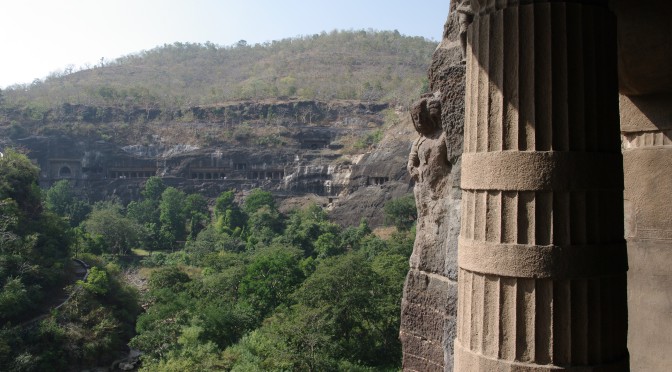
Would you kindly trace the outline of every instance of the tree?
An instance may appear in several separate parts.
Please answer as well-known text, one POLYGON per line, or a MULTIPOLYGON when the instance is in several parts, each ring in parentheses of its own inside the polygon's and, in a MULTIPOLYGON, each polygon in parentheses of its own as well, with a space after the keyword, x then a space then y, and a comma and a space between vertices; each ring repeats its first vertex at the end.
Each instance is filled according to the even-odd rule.
POLYGON ((271 193, 258 188, 251 191, 246 198, 243 207, 243 209, 249 216, 263 206, 268 206, 272 210, 276 210, 275 202, 271 193))
POLYGON ((317 254, 317 258, 325 258, 337 255, 343 252, 343 248, 339 239, 338 236, 330 232, 328 232, 319 236, 315 244, 315 251, 317 254))
POLYGON ((25 156, 11 149, 7 149, 4 156, 0 157, 0 200, 9 198, 14 200, 17 204, 22 212, 28 217, 36 217, 42 212, 41 193, 37 183, 38 181, 39 169, 25 156))
POLYGON ((281 217, 278 211, 272 209, 268 206, 264 205, 249 215, 247 226, 249 231, 248 244, 248 249, 252 249, 259 243, 268 244, 282 231, 282 224, 281 217))
POLYGON ((233 191, 228 191, 221 194, 216 200, 214 210, 215 221, 217 228, 221 231, 225 231, 232 234, 236 229, 240 230, 245 226, 246 222, 243 212, 235 201, 235 197, 233 191))
POLYGON ((83 224, 85 231, 95 238, 99 238, 104 244, 104 247, 107 252, 117 254, 127 254, 130 249, 135 245, 139 244, 139 240, 143 235, 143 230, 141 226, 131 219, 125 216, 121 212, 121 206, 114 203, 100 203, 96 205, 83 224))
POLYGON ((184 289, 184 285, 190 281, 190 279, 188 275, 178 268, 174 266, 167 266, 169 267, 162 268, 152 272, 148 282, 150 290, 167 289, 178 292, 184 289))
POLYGON ((417 219, 417 209, 415 203, 415 197, 411 194, 388 201, 384 207, 385 219, 387 223, 391 223, 400 230, 406 230, 410 229, 417 219))
POLYGON ((160 200, 162 194, 166 188, 166 187, 161 178, 156 176, 151 176, 153 177, 148 178, 144 186, 142 193, 143 197, 150 200, 156 201, 160 200))
POLYGON ((330 347, 337 352, 333 355, 338 358, 361 362, 368 365, 395 365, 399 360, 400 346, 397 340, 399 332, 390 334, 382 331, 388 326, 387 312, 382 312, 381 304, 389 300, 384 285, 385 281, 374 271, 364 254, 350 253, 324 260, 311 275, 292 296, 298 305, 318 313, 317 317, 327 323, 321 332, 326 332, 337 344, 330 347), (395 344, 394 348, 388 347, 395 344))
POLYGON ((47 190, 45 197, 45 204, 47 208, 60 216, 67 218, 71 226, 76 226, 83 221, 91 209, 89 204, 75 197, 73 190, 68 180, 58 180, 52 187, 47 190))
POLYGON ((191 194, 186 197, 184 205, 184 211, 189 227, 188 235, 189 240, 195 239, 199 232, 204 229, 207 225, 209 217, 209 214, 207 202, 205 198, 199 194, 191 194))
POLYGON ((264 249, 253 256, 252 260, 246 269, 246 273, 241 282, 239 291, 241 296, 250 303, 258 311, 260 320, 279 305, 288 301, 290 295, 303 279, 303 274, 299 267, 300 251, 280 246, 276 246, 264 249))
POLYGON ((172 243, 176 241, 182 241, 186 239, 185 212, 185 208, 184 204, 186 196, 185 193, 173 187, 167 187, 161 195, 161 201, 159 205, 160 213, 161 231, 172 243))

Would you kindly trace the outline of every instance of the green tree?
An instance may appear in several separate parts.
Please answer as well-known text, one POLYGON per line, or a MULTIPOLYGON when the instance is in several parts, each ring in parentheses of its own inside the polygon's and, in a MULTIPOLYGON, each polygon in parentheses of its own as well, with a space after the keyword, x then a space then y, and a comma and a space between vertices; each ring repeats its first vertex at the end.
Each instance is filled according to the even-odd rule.
POLYGON ((107 294, 110 290, 110 280, 108 276, 106 271, 95 266, 90 269, 86 282, 79 281, 79 284, 85 289, 97 295, 103 295, 107 294))
POLYGON ((385 218, 386 222, 392 224, 401 230, 406 230, 410 229, 417 219, 417 209, 415 203, 415 197, 411 194, 388 201, 384 207, 385 218))
POLYGON ((216 225, 220 231, 224 231, 232 234, 237 228, 239 232, 245 225, 246 223, 245 215, 235 201, 235 196, 233 191, 228 191, 221 194, 215 201, 214 214, 216 225))
POLYGON ((71 226, 77 226, 83 221, 91 209, 90 205, 82 200, 78 199, 74 194, 73 190, 68 180, 59 180, 50 188, 45 192, 45 204, 47 208, 60 216, 67 218, 71 226))
POLYGON ((159 201, 161 197, 163 192, 165 191, 166 187, 161 178, 156 176, 151 176, 153 177, 148 178, 141 193, 145 198, 151 200, 155 201, 159 201))
POLYGON ((165 242, 161 234, 161 228, 159 202, 156 200, 144 199, 139 201, 131 201, 126 208, 126 216, 135 221, 145 229, 146 235, 142 241, 142 245, 145 249, 154 250, 162 249, 165 245, 170 244, 165 242))
POLYGON ((161 195, 161 201, 159 205, 160 213, 161 230, 163 234, 172 244, 176 241, 182 241, 186 239, 185 208, 184 202, 186 197, 185 193, 173 187, 167 187, 161 195))
POLYGON ((136 222, 121 213, 121 206, 115 203, 98 203, 83 223, 84 229, 88 233, 94 238, 98 238, 104 243, 104 247, 107 252, 117 254, 127 254, 133 246, 137 246, 144 232, 141 226, 136 222))
POLYGON ((338 236, 330 232, 326 232, 318 237, 317 241, 315 243, 315 251, 317 254, 317 258, 321 259, 337 255, 343 252, 343 247, 338 236))
POLYGON ((249 215, 247 226, 249 231, 248 244, 248 249, 251 250, 255 248, 258 244, 268 244, 282 231, 282 224, 281 217, 278 211, 273 209, 266 205, 264 205, 249 215))
POLYGON ((9 198, 14 200, 27 217, 36 217, 42 212, 41 193, 37 183, 38 180, 39 170, 27 157, 11 149, 7 149, 2 157, 0 157, 0 200, 9 198))
POLYGON ((250 191, 250 193, 246 196, 245 201, 243 206, 243 210, 249 215, 255 212, 262 207, 265 206, 269 207, 272 210, 276 210, 275 202, 271 193, 258 188, 250 191))
POLYGON ((317 312, 319 317, 325 321, 325 328, 321 330, 337 341, 337 345, 332 346, 335 358, 361 362, 367 365, 391 366, 399 363, 400 346, 397 341, 398 333, 391 335, 382 331, 388 319, 382 319, 381 304, 388 300, 381 278, 372 268, 368 260, 362 254, 352 253, 324 260, 311 275, 292 296, 299 305, 317 312))
POLYGON ((152 272, 148 282, 150 290, 169 289, 178 292, 184 289, 184 285, 190 281, 190 279, 188 275, 178 268, 174 266, 168 266, 152 272))
POLYGON ((242 298, 252 304, 259 314, 260 320, 279 305, 288 301, 290 295, 303 279, 303 273, 298 266, 301 255, 298 250, 279 246, 265 248, 255 254, 246 269, 246 273, 241 282, 239 291, 242 298))
POLYGON ((191 194, 186 197, 184 205, 184 211, 188 224, 189 240, 193 240, 207 225, 209 221, 209 214, 207 200, 199 194, 191 194))

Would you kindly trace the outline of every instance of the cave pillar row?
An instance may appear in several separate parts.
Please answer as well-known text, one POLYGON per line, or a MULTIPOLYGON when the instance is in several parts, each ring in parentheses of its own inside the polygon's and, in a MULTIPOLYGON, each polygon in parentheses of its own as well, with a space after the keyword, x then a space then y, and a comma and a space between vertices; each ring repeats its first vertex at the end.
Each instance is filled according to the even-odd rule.
POLYGON ((455 344, 455 371, 629 371, 627 344, 626 249, 623 228, 623 172, 619 127, 615 18, 604 1, 565 1, 471 0, 475 13, 468 35, 464 154, 462 160, 462 213, 458 255, 458 322, 455 344))

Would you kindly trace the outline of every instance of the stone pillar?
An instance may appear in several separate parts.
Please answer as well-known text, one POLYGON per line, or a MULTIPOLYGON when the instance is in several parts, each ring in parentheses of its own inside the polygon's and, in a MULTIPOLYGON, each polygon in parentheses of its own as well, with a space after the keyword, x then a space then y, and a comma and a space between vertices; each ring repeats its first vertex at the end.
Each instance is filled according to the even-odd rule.
POLYGON ((626 250, 623 233, 623 174, 620 150, 617 87, 615 19, 604 1, 577 1, 471 0, 476 16, 469 30, 462 188, 462 223, 458 253, 458 324, 455 352, 455 371, 629 371, 627 343, 626 250))

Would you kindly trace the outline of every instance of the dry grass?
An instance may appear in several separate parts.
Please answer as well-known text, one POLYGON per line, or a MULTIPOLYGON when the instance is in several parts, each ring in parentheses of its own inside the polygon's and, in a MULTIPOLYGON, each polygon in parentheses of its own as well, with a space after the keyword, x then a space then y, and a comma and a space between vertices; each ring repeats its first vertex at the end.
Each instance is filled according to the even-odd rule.
POLYGON ((380 238, 384 240, 390 239, 395 232, 397 232, 397 228, 393 226, 388 226, 390 227, 378 227, 373 230, 373 234, 380 238))

